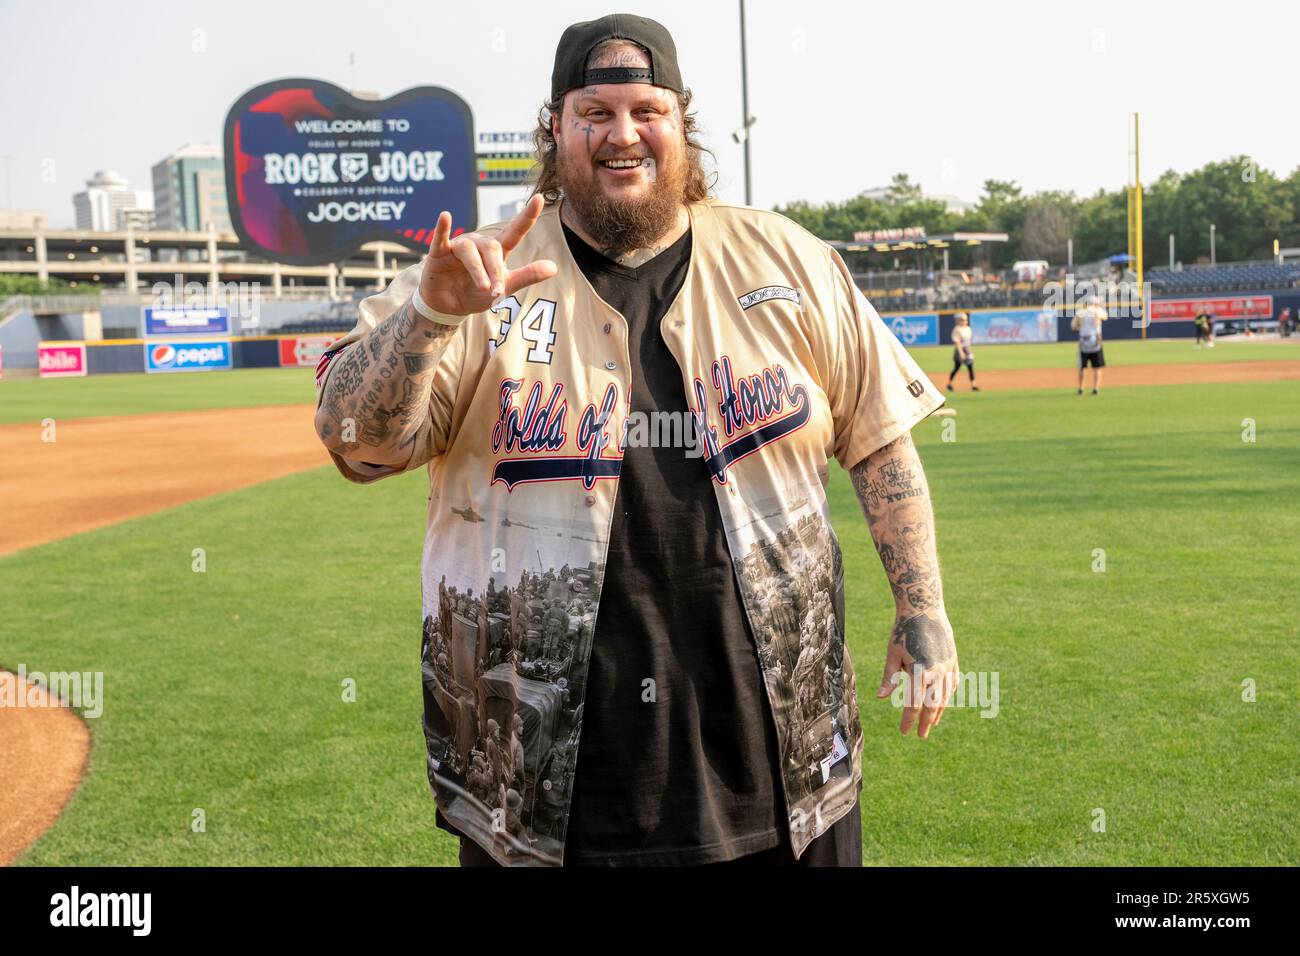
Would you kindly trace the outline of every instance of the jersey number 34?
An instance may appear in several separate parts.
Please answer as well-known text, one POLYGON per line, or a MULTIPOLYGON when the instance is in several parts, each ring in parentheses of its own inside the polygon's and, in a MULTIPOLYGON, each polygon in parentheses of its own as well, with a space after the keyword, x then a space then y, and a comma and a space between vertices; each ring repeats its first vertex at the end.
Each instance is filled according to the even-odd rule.
POLYGON ((531 346, 527 354, 528 361, 546 364, 551 364, 553 347, 556 340, 554 325, 556 302, 544 299, 535 300, 526 311, 517 298, 513 295, 503 299, 491 312, 504 314, 497 337, 489 342, 489 355, 505 344, 512 328, 518 326, 520 334, 531 346))

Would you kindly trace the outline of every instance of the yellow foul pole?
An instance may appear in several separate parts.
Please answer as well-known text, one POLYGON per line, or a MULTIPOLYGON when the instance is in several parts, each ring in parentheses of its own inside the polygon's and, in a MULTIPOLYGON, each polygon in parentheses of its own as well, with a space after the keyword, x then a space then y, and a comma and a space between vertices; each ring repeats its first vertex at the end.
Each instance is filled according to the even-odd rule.
POLYGON ((1141 336, 1144 341, 1147 337, 1147 317, 1144 290, 1142 191, 1140 172, 1140 141, 1139 114, 1135 112, 1134 117, 1134 182, 1131 193, 1131 219, 1132 225, 1130 254, 1134 261, 1139 311, 1141 318, 1141 336))

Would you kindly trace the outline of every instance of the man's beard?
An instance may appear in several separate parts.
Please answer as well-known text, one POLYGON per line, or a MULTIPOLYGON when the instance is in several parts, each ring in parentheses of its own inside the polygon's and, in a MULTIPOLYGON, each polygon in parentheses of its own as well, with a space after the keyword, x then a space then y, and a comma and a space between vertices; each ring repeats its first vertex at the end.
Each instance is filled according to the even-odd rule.
POLYGON ((600 175, 595 163, 588 158, 566 158, 561 156, 559 171, 564 198, 583 228, 603 252, 617 257, 633 250, 649 248, 674 227, 685 193, 684 163, 681 159, 669 164, 656 163, 650 173, 653 177, 647 189, 634 196, 611 196, 598 180, 600 175))

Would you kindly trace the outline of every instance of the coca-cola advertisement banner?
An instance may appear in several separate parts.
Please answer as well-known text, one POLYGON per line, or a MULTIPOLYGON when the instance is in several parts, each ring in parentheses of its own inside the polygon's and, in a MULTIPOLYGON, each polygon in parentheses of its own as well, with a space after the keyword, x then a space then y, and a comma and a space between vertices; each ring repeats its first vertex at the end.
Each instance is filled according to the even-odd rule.
POLYGON ((1057 325, 1055 313, 1052 309, 1021 309, 1008 310, 972 311, 970 317, 973 341, 978 344, 1009 344, 1031 342, 1057 342, 1057 325))
POLYGON ((39 343, 38 348, 39 375, 43 378, 85 376, 87 372, 86 349, 84 342, 61 342, 57 343, 39 343))
POLYGON ((233 227, 247 248, 269 259, 292 264, 321 264, 340 261, 371 240, 391 240, 423 252, 442 209, 450 212, 457 231, 475 229, 477 212, 475 140, 471 110, 466 102, 450 90, 429 86, 409 89, 382 100, 361 99, 332 84, 310 79, 283 79, 258 86, 241 96, 227 115, 224 138, 226 188, 233 227))

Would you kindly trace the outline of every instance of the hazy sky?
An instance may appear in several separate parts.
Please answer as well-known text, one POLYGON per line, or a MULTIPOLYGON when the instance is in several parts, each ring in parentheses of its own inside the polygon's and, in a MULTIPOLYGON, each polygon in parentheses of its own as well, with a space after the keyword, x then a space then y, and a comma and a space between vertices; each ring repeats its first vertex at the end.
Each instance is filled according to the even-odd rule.
MULTIPOLYGON (((1060 188, 1084 194, 1125 184, 1133 110, 1142 112, 1143 179, 1244 152, 1283 175, 1300 163, 1300 131, 1294 94, 1300 74, 1300 16, 1293 2, 1175 3, 862 2, 750 0, 747 7, 754 205, 844 199, 906 171, 928 191, 975 200, 986 177, 1011 178, 1029 190, 1060 188)), ((115 169, 137 188, 150 188, 150 166, 182 143, 220 141, 225 112, 241 92, 270 79, 303 75, 386 96, 415 85, 444 85, 470 102, 478 131, 530 129, 547 91, 557 38, 567 24, 625 10, 664 22, 676 40, 684 82, 693 89, 704 140, 717 154, 720 196, 743 202, 743 151, 730 137, 741 118, 738 7, 736 0, 651 0, 629 5, 579 0, 479 3, 195 0, 98 3, 57 0, 0 0, 0 206, 47 209, 54 227, 73 224, 72 196, 96 169, 115 169)), ((516 188, 479 190, 483 220, 493 220, 498 205, 524 194, 516 188)))

